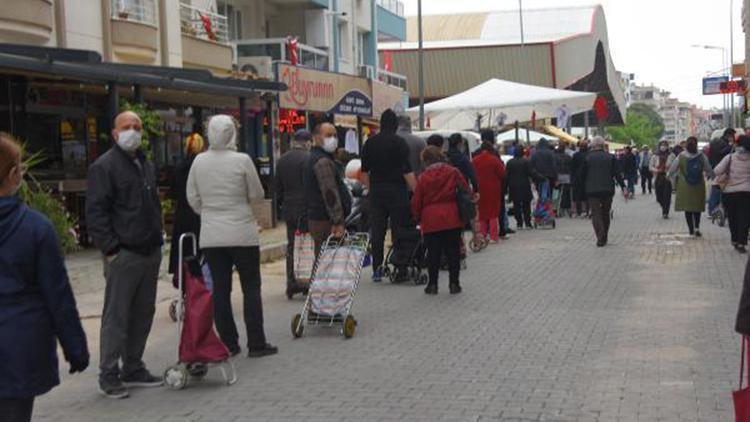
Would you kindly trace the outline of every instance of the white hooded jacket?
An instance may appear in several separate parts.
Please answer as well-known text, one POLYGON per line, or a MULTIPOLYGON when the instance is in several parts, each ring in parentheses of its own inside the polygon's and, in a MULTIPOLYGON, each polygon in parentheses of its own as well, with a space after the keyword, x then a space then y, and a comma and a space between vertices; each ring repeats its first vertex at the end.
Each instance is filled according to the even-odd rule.
POLYGON ((236 152, 236 130, 232 118, 223 114, 212 117, 208 125, 208 134, 209 150, 197 156, 191 168, 187 182, 187 199, 192 209, 201 216, 200 248, 229 247, 243 247, 260 246, 258 227, 251 206, 252 202, 260 200, 264 197, 264 192, 252 159, 248 155, 236 152))

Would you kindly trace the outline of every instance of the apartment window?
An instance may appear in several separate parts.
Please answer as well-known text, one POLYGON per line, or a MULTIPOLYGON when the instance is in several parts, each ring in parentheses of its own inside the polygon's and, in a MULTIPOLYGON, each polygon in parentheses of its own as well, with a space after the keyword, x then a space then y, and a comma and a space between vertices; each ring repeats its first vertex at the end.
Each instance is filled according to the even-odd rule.
POLYGON ((227 19, 228 33, 229 39, 233 39, 235 40, 242 39, 242 16, 241 11, 236 8, 233 4, 225 1, 217 1, 217 10, 218 14, 225 16, 227 19))
POLYGON ((366 37, 365 33, 359 32, 357 40, 357 65, 364 65, 366 61, 365 53, 367 48, 366 37))
POLYGON ((111 0, 111 16, 115 18, 151 24, 152 25, 156 25, 156 12, 154 0, 111 0))

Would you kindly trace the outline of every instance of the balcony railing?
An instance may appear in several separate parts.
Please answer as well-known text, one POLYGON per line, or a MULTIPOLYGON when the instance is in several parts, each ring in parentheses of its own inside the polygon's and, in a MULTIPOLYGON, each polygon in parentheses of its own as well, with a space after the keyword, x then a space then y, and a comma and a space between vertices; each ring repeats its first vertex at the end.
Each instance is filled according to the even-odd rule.
POLYGON ((181 3, 180 8, 181 30, 183 35, 187 35, 210 41, 224 43, 228 42, 228 21, 226 16, 212 12, 186 4, 181 3))
POLYGON ((155 0, 111 0, 111 17, 117 19, 133 21, 152 25, 156 25, 156 13, 155 0))
MULTIPOLYGON (((290 62, 287 45, 287 40, 284 38, 274 38, 270 39, 259 39, 241 40, 233 42, 236 50, 236 57, 257 57, 266 56, 271 57, 273 61, 290 62)), ((304 44, 298 43, 297 48, 298 65, 319 70, 329 70, 329 57, 327 52, 304 44)))
POLYGON ((398 0, 377 0, 377 4, 385 9, 398 16, 404 17, 404 5, 402 1, 398 0))
POLYGON ((378 69, 378 80, 385 83, 390 85, 399 87, 406 91, 407 89, 407 80, 406 76, 391 72, 383 69, 378 69))

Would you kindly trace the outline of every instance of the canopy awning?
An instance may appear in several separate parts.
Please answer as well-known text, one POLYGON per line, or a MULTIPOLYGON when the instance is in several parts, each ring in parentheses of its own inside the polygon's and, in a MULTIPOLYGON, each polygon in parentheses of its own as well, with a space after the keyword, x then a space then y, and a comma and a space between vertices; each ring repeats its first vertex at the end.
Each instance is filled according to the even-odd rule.
MULTIPOLYGON (((532 114, 537 119, 554 118, 561 107, 565 106, 569 116, 591 110, 596 98, 594 93, 572 91, 541 87, 496 79, 491 79, 466 91, 425 105, 425 115, 430 121, 430 127, 440 129, 464 129, 476 127, 479 119, 482 126, 499 126, 508 122, 532 120, 532 114)), ((419 112, 419 107, 413 107, 407 112, 415 118, 419 112)))

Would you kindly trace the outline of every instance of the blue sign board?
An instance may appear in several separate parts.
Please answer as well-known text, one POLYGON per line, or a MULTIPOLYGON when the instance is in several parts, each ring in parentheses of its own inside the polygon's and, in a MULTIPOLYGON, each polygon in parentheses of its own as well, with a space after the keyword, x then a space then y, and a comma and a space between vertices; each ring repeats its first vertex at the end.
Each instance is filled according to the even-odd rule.
POLYGON ((703 95, 714 95, 721 94, 721 90, 720 85, 724 82, 728 82, 728 76, 719 77, 703 78, 703 95))

